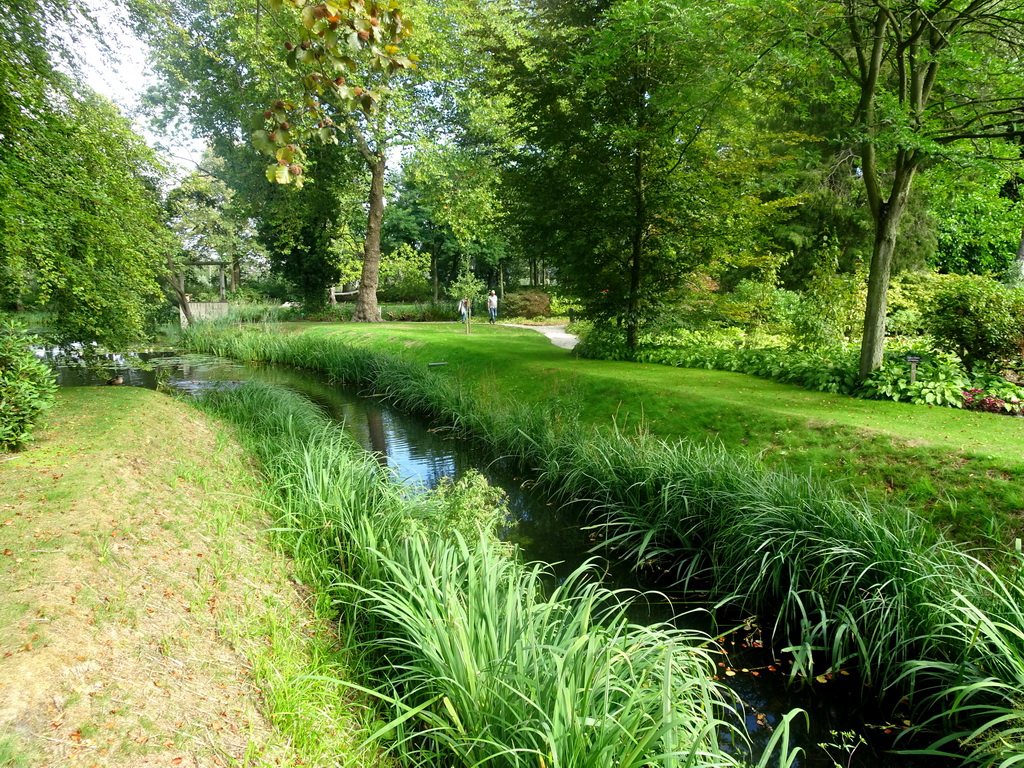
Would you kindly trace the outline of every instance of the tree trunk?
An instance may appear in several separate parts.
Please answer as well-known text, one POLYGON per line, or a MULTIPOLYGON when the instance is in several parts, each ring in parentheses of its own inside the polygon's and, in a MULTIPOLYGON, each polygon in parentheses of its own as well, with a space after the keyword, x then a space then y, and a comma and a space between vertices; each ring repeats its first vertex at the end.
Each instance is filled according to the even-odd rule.
POLYGON ((240 258, 236 251, 232 242, 230 259, 231 265, 230 290, 233 295, 237 293, 240 287, 241 277, 241 271, 240 258))
POLYGON ((1024 230, 1022 232, 1015 260, 1016 273, 1015 278, 1019 281, 1024 275, 1024 230))
POLYGON ((167 271, 166 279, 177 297, 180 310, 185 319, 185 326, 191 325, 194 321, 189 301, 185 289, 184 273, 180 273, 180 278, 175 276, 175 273, 172 268, 167 271))
MULTIPOLYGON (((626 318, 626 341, 631 357, 636 351, 640 319, 641 290, 644 264, 644 238, 646 227, 647 208, 646 201, 645 160, 645 147, 638 143, 633 149, 633 163, 632 176, 634 201, 633 230, 631 238, 629 289, 626 318)), ((641 114, 643 109, 642 105, 637 105, 637 113, 641 114)))
POLYGON ((430 271, 432 282, 433 296, 433 300, 435 304, 439 301, 439 273, 436 239, 431 245, 430 256, 430 271))
POLYGON ((890 201, 881 205, 875 223, 876 231, 868 280, 868 288, 858 377, 863 380, 873 371, 880 367, 883 361, 887 310, 887 298, 899 221, 905 208, 910 185, 909 178, 903 190, 894 194, 890 201))
POLYGON ((353 321, 360 322, 382 322, 382 317, 377 301, 377 291, 379 279, 381 226, 384 204, 384 185, 385 161, 382 154, 376 154, 372 162, 366 159, 371 172, 371 182, 367 231, 364 243, 364 255, 361 275, 353 321))

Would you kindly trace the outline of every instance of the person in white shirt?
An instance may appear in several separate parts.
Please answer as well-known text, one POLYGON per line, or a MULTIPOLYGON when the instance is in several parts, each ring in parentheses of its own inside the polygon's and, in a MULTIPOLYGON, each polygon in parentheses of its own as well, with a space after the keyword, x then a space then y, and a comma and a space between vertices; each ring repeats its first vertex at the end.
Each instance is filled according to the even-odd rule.
POLYGON ((496 321, 498 302, 498 298, 494 290, 491 290, 487 298, 487 307, 489 312, 490 318, 489 322, 493 325, 496 321))

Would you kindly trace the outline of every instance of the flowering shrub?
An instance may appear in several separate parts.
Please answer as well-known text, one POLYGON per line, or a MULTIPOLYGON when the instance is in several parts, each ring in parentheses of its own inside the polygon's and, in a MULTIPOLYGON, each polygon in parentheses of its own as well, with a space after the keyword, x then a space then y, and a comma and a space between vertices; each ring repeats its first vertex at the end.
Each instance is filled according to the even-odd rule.
POLYGON ((995 374, 986 374, 976 377, 971 383, 971 387, 963 391, 963 406, 968 409, 997 413, 1021 414, 1024 409, 1024 389, 995 374))
POLYGON ((966 409, 998 413, 1008 412, 1013 413, 1020 413, 1024 404, 1019 400, 1007 401, 1001 398, 986 393, 984 389, 972 388, 963 392, 963 404, 966 409))

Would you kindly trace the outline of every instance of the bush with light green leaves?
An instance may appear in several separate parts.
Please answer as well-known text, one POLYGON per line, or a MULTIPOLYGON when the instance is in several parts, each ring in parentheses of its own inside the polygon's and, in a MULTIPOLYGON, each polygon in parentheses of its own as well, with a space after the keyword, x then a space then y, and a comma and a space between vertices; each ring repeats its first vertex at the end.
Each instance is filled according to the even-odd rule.
POLYGON ((32 337, 28 336, 18 324, 10 321, 0 321, 0 450, 9 451, 18 449, 28 440, 43 414, 52 405, 57 387, 49 367, 37 358, 31 349, 32 337))

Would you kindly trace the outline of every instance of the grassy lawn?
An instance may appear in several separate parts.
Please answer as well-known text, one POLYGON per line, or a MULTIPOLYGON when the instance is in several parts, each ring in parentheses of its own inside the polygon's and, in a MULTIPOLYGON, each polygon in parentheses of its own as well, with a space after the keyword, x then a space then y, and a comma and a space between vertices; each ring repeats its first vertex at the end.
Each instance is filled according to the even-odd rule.
POLYGON ((448 362, 433 369, 440 376, 461 376, 489 397, 511 396, 538 401, 556 397, 588 422, 632 429, 641 426, 662 437, 720 441, 731 448, 759 453, 768 464, 822 475, 850 490, 901 502, 931 517, 939 525, 950 526, 954 535, 971 541, 992 533, 1008 544, 1024 531, 1024 420, 990 414, 860 399, 809 391, 740 374, 653 365, 576 359, 535 331, 476 323, 468 336, 460 323, 382 324, 288 324, 287 331, 329 335, 424 362, 448 362))
POLYGON ((353 709, 337 686, 310 676, 340 676, 332 624, 316 618, 305 595, 295 589, 294 565, 269 544, 258 482, 230 434, 185 404, 151 391, 126 387, 63 389, 46 428, 29 448, 20 454, 0 454, 0 670, 0 764, 81 766, 206 765, 323 765, 352 752, 353 709))

